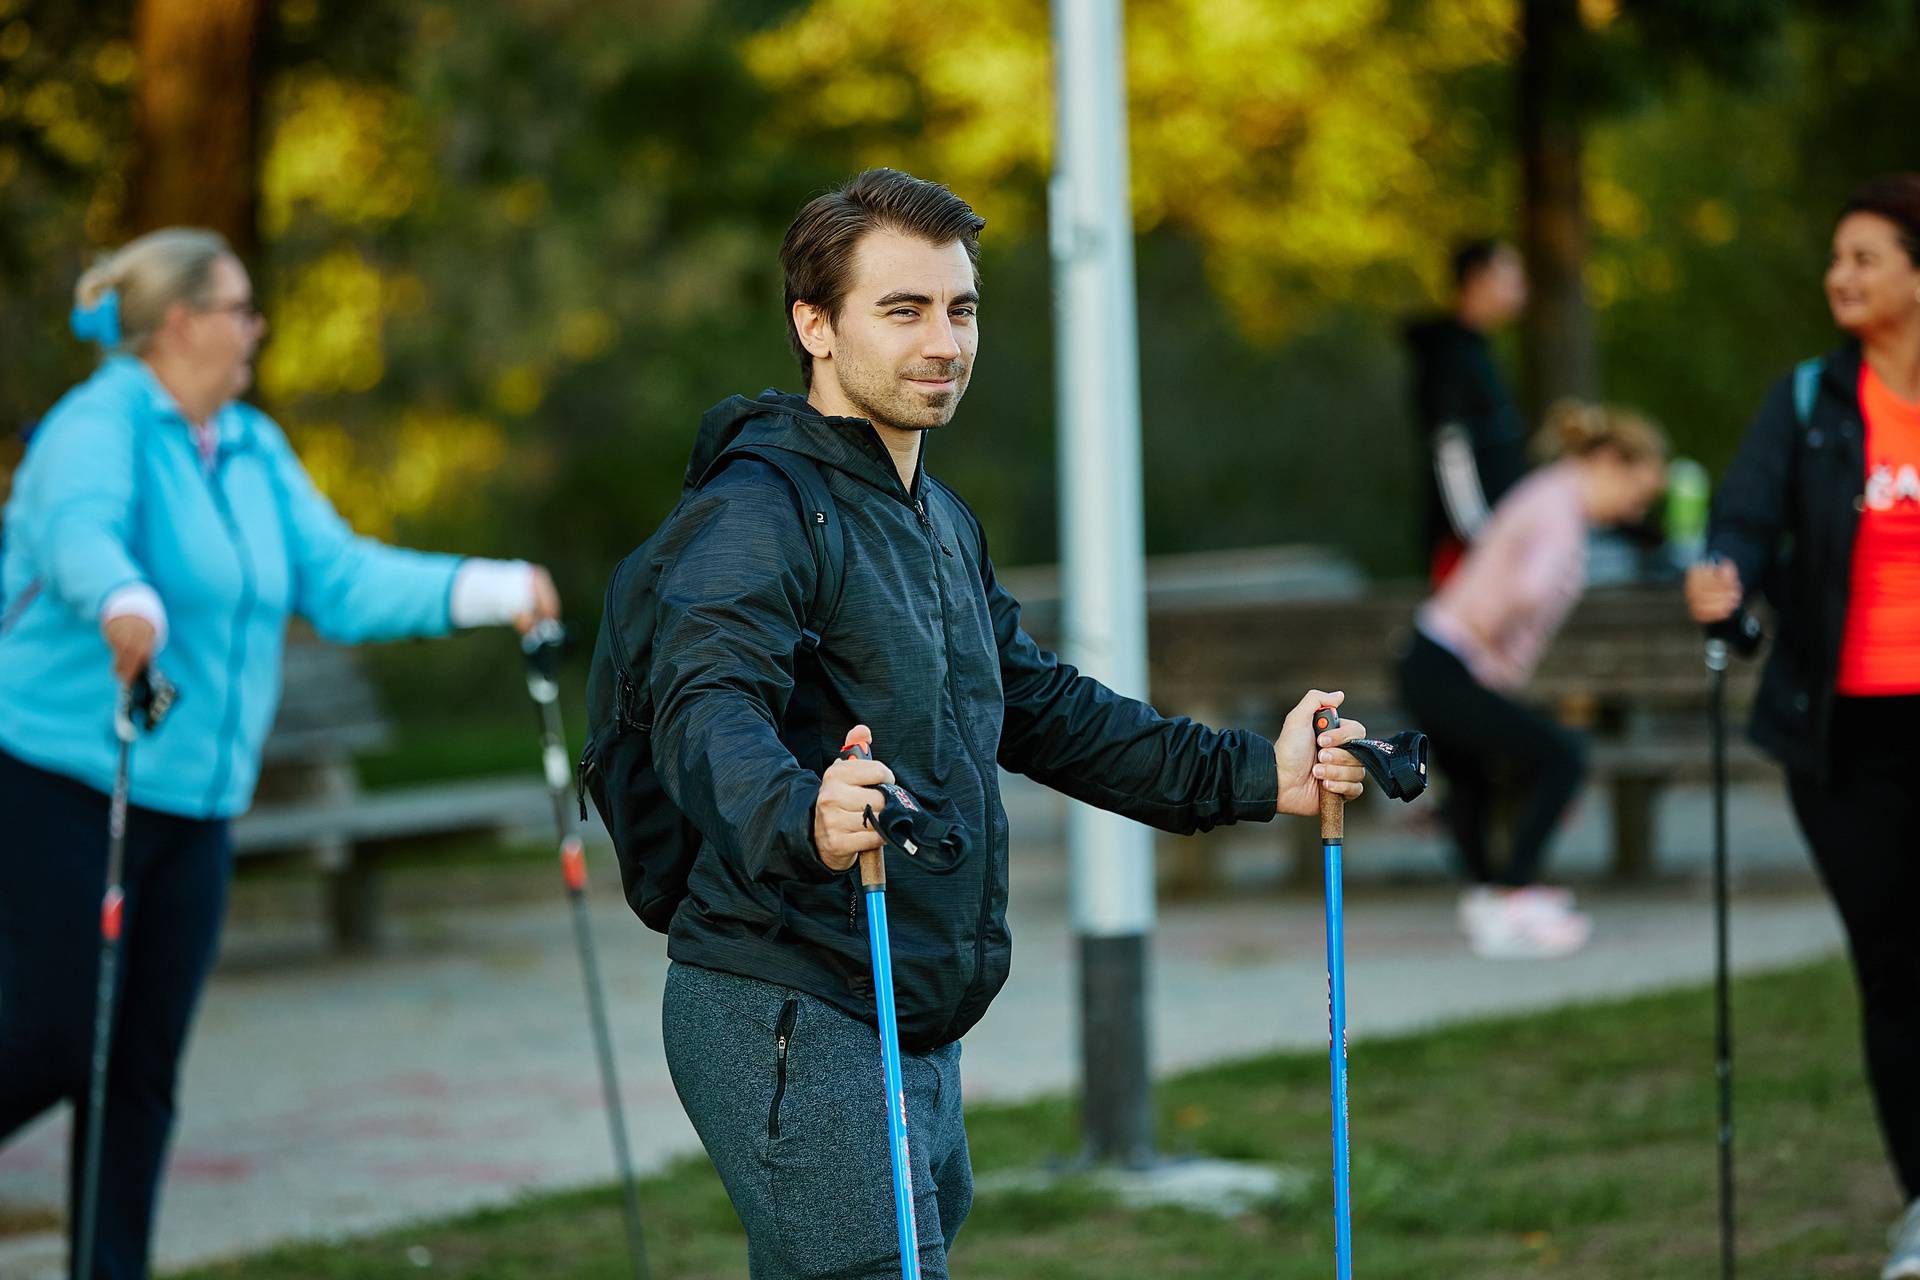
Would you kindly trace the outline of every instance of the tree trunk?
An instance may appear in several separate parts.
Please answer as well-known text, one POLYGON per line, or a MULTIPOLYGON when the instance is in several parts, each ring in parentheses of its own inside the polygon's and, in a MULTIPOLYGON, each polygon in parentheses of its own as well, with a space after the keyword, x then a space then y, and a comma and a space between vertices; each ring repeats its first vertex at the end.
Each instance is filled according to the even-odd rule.
POLYGON ((128 201, 128 230, 137 233, 169 225, 203 226, 223 233, 244 258, 256 247, 257 162, 262 48, 267 9, 265 0, 138 0, 133 24, 138 74, 134 112, 134 147, 128 201))
POLYGON ((1530 303, 1522 323, 1524 390, 1531 419, 1537 423, 1548 405, 1561 396, 1595 397, 1600 389, 1593 322, 1582 279, 1589 245, 1582 177, 1582 115, 1575 85, 1575 66, 1584 33, 1577 0, 1523 0, 1523 46, 1519 62, 1520 140, 1524 185, 1523 247, 1530 275, 1530 303))

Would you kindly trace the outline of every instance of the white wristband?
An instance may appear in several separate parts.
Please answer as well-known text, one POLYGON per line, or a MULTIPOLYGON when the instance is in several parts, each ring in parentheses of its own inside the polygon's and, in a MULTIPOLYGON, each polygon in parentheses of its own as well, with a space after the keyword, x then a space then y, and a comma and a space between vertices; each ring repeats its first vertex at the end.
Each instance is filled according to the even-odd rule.
POLYGON ((155 631, 155 654, 165 647, 169 630, 166 610, 156 591, 147 583, 133 583, 113 590, 105 599, 100 610, 100 620, 103 625, 116 618, 126 616, 140 617, 148 621, 155 631))
POLYGON ((505 625, 519 615, 531 612, 535 603, 534 570, 528 562, 517 560, 509 561, 469 558, 462 562, 455 573, 449 603, 450 622, 457 628, 505 625))

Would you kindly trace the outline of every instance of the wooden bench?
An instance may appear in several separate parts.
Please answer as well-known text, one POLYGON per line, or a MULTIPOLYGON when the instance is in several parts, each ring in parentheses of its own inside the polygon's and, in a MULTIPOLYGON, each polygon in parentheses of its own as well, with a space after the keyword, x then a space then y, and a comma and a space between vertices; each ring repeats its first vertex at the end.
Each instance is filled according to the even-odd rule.
POLYGON ((301 628, 290 637, 285 656, 283 697, 263 755, 262 775, 253 809, 233 823, 235 852, 242 857, 305 856, 325 876, 328 925, 335 945, 346 950, 370 948, 377 940, 379 924, 379 863, 381 854, 397 842, 435 836, 465 836, 492 839, 514 831, 539 828, 551 822, 550 800, 536 769, 530 734, 528 772, 510 777, 366 792, 359 785, 353 755, 388 744, 393 731, 375 692, 349 650, 319 642, 301 628))
MULTIPOLYGON (((1163 710, 1213 724, 1246 726, 1272 734, 1298 695, 1309 687, 1341 688, 1364 720, 1382 729, 1403 727, 1393 669, 1425 591, 1418 583, 1367 587, 1342 559, 1310 548, 1277 549, 1149 560, 1149 668, 1153 703, 1163 710), (1208 570, 1183 584, 1182 575, 1195 566, 1208 570)), ((1659 793, 1669 783, 1705 781, 1710 770, 1706 728, 1707 683, 1700 632, 1687 616, 1677 585, 1596 588, 1584 597, 1550 650, 1527 695, 1591 736, 1590 777, 1610 789, 1615 828, 1612 868, 1618 878, 1654 875, 1655 815, 1659 793)), ((1770 767, 1740 734, 1757 676, 1757 664, 1734 661, 1728 675, 1730 778, 1743 781, 1773 776, 1770 767)), ((1021 596, 1028 629, 1044 645, 1058 642, 1057 577, 1033 571, 1011 571, 1002 577, 1034 597, 1021 596)), ((1165 846, 1176 884, 1209 884, 1211 860, 1200 841, 1176 841, 1165 846)))
POLYGON ((245 855, 302 853, 314 858, 327 877, 327 914, 333 943, 342 950, 368 949, 377 942, 380 913, 379 856, 396 843, 430 837, 497 839, 551 822, 550 798, 543 782, 536 776, 517 776, 442 783, 373 792, 358 790, 310 799, 262 805, 234 822, 235 852, 245 855))
MULTIPOLYGON (((1610 793, 1614 844, 1612 871, 1617 880, 1648 880, 1657 874, 1655 812, 1660 793, 1671 784, 1704 784, 1711 781, 1710 743, 1705 734, 1658 739, 1601 740, 1593 745, 1589 758, 1589 779, 1606 785, 1610 793)), ((1727 772, 1729 784, 1780 779, 1782 770, 1741 736, 1736 725, 1729 725, 1727 772)))

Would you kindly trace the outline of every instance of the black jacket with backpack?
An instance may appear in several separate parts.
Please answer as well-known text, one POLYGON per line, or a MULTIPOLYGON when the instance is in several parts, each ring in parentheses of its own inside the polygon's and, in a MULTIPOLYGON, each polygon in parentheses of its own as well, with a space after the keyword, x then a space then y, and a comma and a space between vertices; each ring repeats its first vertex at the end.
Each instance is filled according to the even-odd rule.
POLYGON ((1753 708, 1750 736, 1789 770, 1824 779, 1830 769, 1832 712, 1850 589, 1854 545, 1863 506, 1866 471, 1864 418, 1857 398, 1862 356, 1857 342, 1847 342, 1821 359, 1805 362, 1771 388, 1714 498, 1708 551, 1733 561, 1748 594, 1763 593, 1772 607, 1776 629, 1753 708))
POLYGON ((1012 946, 1006 920, 1009 838, 996 769, 1020 772, 1079 799, 1176 833, 1275 815, 1278 786, 1272 743, 1248 731, 1217 732, 1118 695, 1042 650, 1021 629, 1019 604, 997 583, 981 527, 965 503, 923 471, 905 488, 879 435, 864 420, 821 417, 803 398, 770 392, 728 400, 704 416, 681 505, 615 573, 590 687, 594 739, 582 772, 617 839, 631 903, 656 927, 666 925, 672 959, 799 989, 871 1023, 873 994, 856 872, 831 872, 812 844, 813 808, 823 775, 856 722, 872 727, 874 755, 931 814, 970 835, 957 866, 888 852, 888 912, 901 1043, 922 1053, 958 1038, 979 1019, 1008 976, 1012 946), (685 866, 646 865, 685 843, 685 866))

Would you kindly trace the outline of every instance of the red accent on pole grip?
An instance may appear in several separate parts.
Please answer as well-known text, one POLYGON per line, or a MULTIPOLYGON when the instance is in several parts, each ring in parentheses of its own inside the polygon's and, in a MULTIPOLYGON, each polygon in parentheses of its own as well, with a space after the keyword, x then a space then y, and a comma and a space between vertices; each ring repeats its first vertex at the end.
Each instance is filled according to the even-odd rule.
POLYGON ((577 835, 568 835, 562 843, 560 853, 565 883, 570 891, 583 893, 587 884, 587 871, 582 842, 577 835))
POLYGON ((1329 707, 1322 707, 1315 713, 1314 722, 1316 736, 1329 731, 1338 727, 1341 723, 1336 709, 1329 707))
POLYGON ((868 726, 862 724, 854 726, 849 732, 840 753, 843 757, 850 755, 863 759, 871 759, 872 732, 868 726))
POLYGON ((120 887, 116 885, 110 887, 103 901, 101 916, 101 934, 103 939, 110 942, 119 940, 122 928, 124 896, 120 887))

